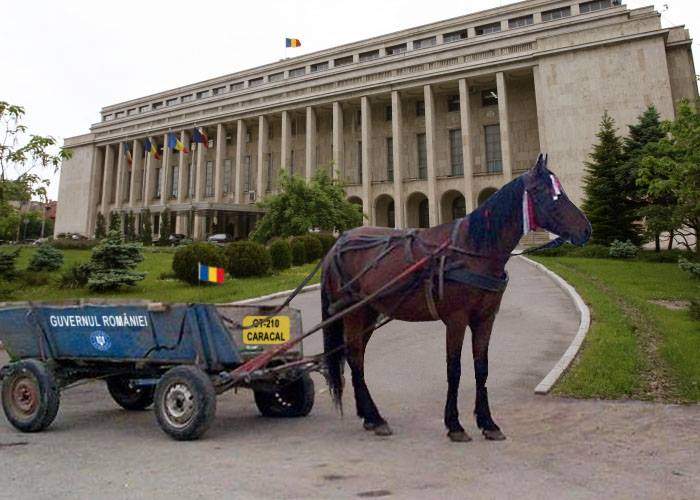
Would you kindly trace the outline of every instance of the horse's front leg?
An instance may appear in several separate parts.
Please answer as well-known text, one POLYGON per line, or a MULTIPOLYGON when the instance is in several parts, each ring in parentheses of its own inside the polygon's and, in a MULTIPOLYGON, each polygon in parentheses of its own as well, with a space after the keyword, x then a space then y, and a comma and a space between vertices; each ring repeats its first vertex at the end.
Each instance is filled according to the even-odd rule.
POLYGON ((493 420, 490 411, 486 383, 488 376, 488 348, 492 329, 495 316, 487 319, 472 322, 470 326, 472 330, 472 347, 474 364, 476 387, 475 414, 477 425, 481 430, 486 439, 491 440, 504 440, 505 436, 493 420))
POLYGON ((455 442, 466 442, 471 441, 471 437, 466 433, 459 420, 458 403, 458 391, 461 374, 461 355, 466 326, 466 320, 462 320, 451 319, 446 322, 446 342, 447 374, 448 388, 445 408, 444 419, 445 425, 448 430, 448 437, 455 442))

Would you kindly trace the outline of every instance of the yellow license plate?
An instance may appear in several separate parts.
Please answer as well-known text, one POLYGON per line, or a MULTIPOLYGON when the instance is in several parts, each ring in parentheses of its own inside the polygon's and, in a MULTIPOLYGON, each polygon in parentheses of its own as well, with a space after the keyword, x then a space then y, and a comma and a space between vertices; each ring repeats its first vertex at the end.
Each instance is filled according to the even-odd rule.
POLYGON ((244 344, 250 345, 253 344, 282 344, 290 339, 290 318, 286 316, 275 316, 271 317, 265 316, 245 316, 243 322, 243 331, 242 336, 244 344))

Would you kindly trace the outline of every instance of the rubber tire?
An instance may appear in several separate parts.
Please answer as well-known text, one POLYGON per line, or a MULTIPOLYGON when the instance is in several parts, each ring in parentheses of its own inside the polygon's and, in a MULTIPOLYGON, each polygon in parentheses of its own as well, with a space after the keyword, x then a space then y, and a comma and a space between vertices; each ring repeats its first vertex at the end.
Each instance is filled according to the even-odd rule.
POLYGON ((60 392, 55 377, 43 362, 31 358, 13 363, 10 367, 10 372, 4 379, 2 385, 2 405, 7 420, 17 429, 25 433, 39 432, 51 425, 57 415, 60 403, 60 392), (33 379, 39 397, 39 401, 34 414, 29 418, 18 418, 10 403, 11 397, 10 392, 12 384, 17 378, 28 375, 33 379))
POLYGON ((126 410, 133 411, 141 411, 145 410, 153 404, 155 392, 155 386, 142 386, 134 388, 129 386, 130 379, 125 377, 111 377, 106 380, 108 391, 115 402, 120 406, 126 410))
POLYGON ((162 430, 172 438, 179 441, 195 440, 201 437, 209 428, 215 416, 216 410, 216 394, 213 384, 205 372, 195 366, 177 366, 167 371, 159 381, 155 391, 155 412, 157 421, 162 430), (165 399, 169 388, 175 384, 184 384, 192 395, 194 404, 194 413, 186 424, 180 427, 171 425, 166 414, 166 404, 165 399))
POLYGON ((307 416, 313 408, 315 396, 314 382, 308 373, 298 379, 288 384, 281 387, 280 390, 274 392, 262 391, 254 391, 255 402, 261 414, 266 417, 277 418, 294 418, 307 416))

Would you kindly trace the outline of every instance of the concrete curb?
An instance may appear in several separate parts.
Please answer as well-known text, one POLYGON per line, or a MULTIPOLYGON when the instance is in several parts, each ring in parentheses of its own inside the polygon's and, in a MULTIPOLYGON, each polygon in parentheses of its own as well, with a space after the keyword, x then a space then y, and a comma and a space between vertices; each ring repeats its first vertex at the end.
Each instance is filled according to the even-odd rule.
MULTIPOLYGON (((271 300, 282 297, 286 297, 294 291, 294 289, 291 289, 266 295, 238 301, 230 303, 236 305, 240 305, 251 304, 271 300)), ((300 290, 299 294, 305 293, 313 291, 320 289, 320 284, 315 284, 313 285, 309 285, 305 287, 300 290)))
POLYGON ((585 338, 590 326, 590 310, 576 290, 561 277, 547 268, 543 265, 524 256, 520 256, 523 260, 544 273, 569 296, 579 312, 580 318, 579 328, 573 340, 565 352, 555 365, 536 387, 534 391, 537 394, 547 394, 558 380, 568 368, 576 356, 585 338))

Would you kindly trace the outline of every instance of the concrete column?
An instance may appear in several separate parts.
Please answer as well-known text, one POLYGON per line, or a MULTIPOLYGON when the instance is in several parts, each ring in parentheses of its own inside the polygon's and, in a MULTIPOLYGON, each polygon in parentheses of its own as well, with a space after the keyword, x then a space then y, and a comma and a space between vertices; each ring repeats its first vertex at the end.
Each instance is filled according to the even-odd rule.
MULTIPOLYGON (((184 203, 186 199, 189 187, 188 184, 188 171, 187 173, 188 154, 181 151, 179 155, 178 170, 178 195, 177 199, 178 203, 184 203)), ((182 131, 180 137, 181 142, 189 149, 189 137, 186 131, 182 131)), ((184 234, 180 229, 178 231, 184 234)), ((179 218, 178 216, 178 223, 180 223, 179 218)))
POLYGON ((144 207, 148 207, 151 203, 154 189, 154 175, 155 177, 154 166, 153 164, 154 160, 150 152, 146 152, 145 157, 145 167, 146 171, 144 179, 145 181, 145 185, 143 193, 143 198, 142 202, 144 207))
POLYGON ((291 122, 289 112, 285 110, 286 111, 282 111, 281 122, 281 162, 280 167, 290 173, 291 159, 291 122))
POLYGON ((437 162, 435 145, 436 141, 436 114, 433 89, 430 85, 424 85, 425 121, 427 164, 427 171, 429 215, 429 223, 431 227, 439 224, 439 218, 437 198, 437 187, 436 172, 437 162))
POLYGON ((267 172, 267 160, 269 148, 269 124, 267 118, 262 114, 258 119, 258 141, 257 164, 257 180, 256 184, 257 190, 257 199, 261 200, 265 194, 266 190, 267 172))
POLYGON ((193 240, 200 240, 204 239, 205 235, 205 216, 199 213, 195 213, 193 229, 193 240))
POLYGON ((403 127, 402 108, 400 95, 398 91, 391 91, 392 120, 392 148, 394 176, 394 200, 395 222, 396 228, 406 228, 403 190, 403 170, 404 166, 403 153, 403 127))
POLYGON ((246 127, 244 120, 238 120, 237 125, 237 141, 235 170, 235 183, 234 204, 241 204, 242 190, 242 181, 243 175, 242 175, 244 155, 246 127))
POLYGON ((548 149, 546 138, 547 136, 543 105, 546 101, 544 94, 544 88, 542 84, 539 66, 535 66, 532 68, 533 74, 533 80, 535 93, 538 125, 538 135, 540 148, 540 152, 546 153, 548 149))
POLYGON ((223 162, 225 154, 225 130, 224 125, 220 123, 217 126, 217 135, 215 145, 216 151, 214 170, 214 186, 215 202, 221 202, 223 198, 223 178, 224 174, 223 169, 223 162))
POLYGON ((343 112, 341 103, 336 100, 333 104, 332 131, 333 163, 333 167, 332 178, 337 179, 342 177, 342 166, 344 154, 344 129, 343 112))
POLYGON ((196 151, 196 171, 195 194, 195 199, 198 203, 204 200, 205 186, 206 181, 205 174, 205 169, 204 158, 205 148, 204 143, 198 143, 196 151))
POLYGON ((305 176, 307 180, 310 180, 317 166, 316 161, 317 130, 316 115, 315 111, 310 105, 306 109, 306 147, 305 170, 305 176))
POLYGON ((171 170, 171 149, 168 145, 168 133, 164 134, 163 153, 161 167, 161 204, 165 206, 169 200, 172 183, 171 170))
POLYGON ((468 213, 474 210, 473 177, 473 165, 472 144, 471 121, 472 112, 470 106, 470 102, 468 86, 466 79, 459 79, 459 86, 460 108, 461 135, 462 141, 463 166, 464 176, 464 192, 466 211, 468 213))
POLYGON ((373 215, 371 195, 370 191, 371 185, 371 141, 372 137, 371 124, 371 105, 367 96, 361 96, 361 128, 362 150, 362 170, 361 175, 362 185, 363 211, 368 217, 365 221, 365 225, 373 225, 373 215))
POLYGON ((111 202, 111 196, 113 177, 114 151, 112 145, 107 145, 105 148, 104 164, 103 168, 102 187, 101 214, 107 219, 111 202))
POLYGON ((124 150, 124 144, 121 140, 118 147, 117 168, 116 182, 115 203, 115 208, 119 210, 122 206, 125 190, 125 174, 126 164, 124 150))
POLYGON ((497 72, 496 76, 497 82, 498 105, 501 141, 501 147, 503 170, 503 174, 505 182, 509 182, 512 178, 512 169, 510 131, 508 116, 508 98, 504 72, 497 72))
POLYGON ((105 155, 103 147, 95 147, 95 150, 91 167, 91 177, 89 199, 87 231, 86 236, 91 237, 94 235, 95 225, 98 208, 97 205, 97 197, 101 188, 102 180, 100 173, 104 165, 104 157, 105 155))
POLYGON ((141 178, 141 171, 143 167, 143 149, 141 141, 135 139, 132 144, 132 154, 131 177, 130 187, 128 187, 129 191, 129 206, 132 208, 136 206, 136 202, 139 190, 141 188, 140 184, 141 178))

